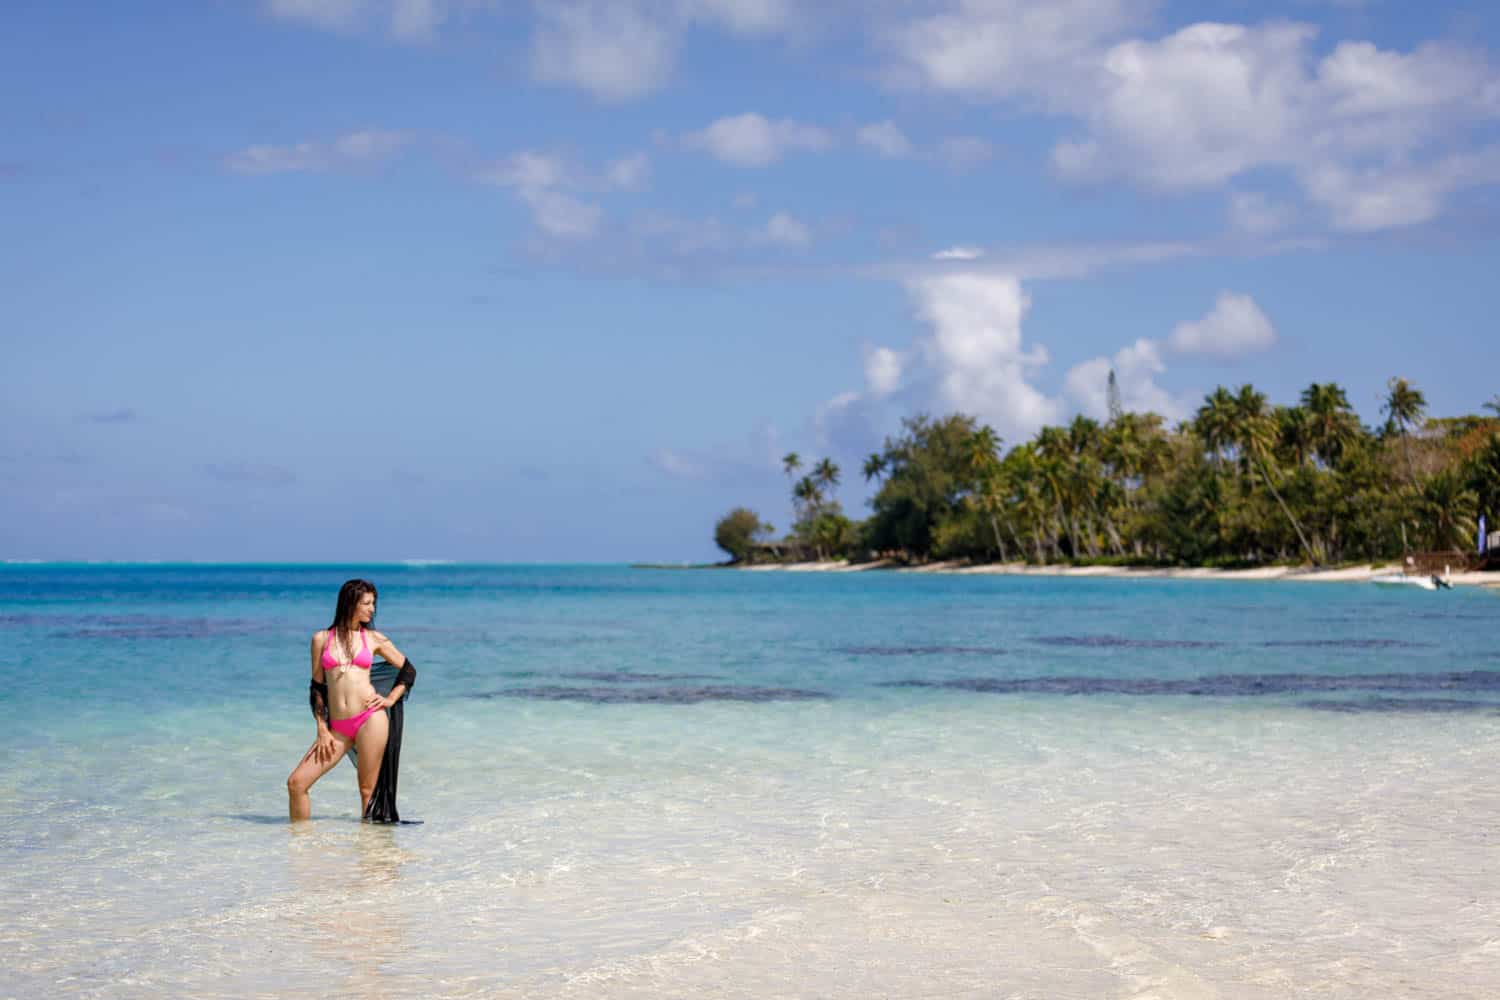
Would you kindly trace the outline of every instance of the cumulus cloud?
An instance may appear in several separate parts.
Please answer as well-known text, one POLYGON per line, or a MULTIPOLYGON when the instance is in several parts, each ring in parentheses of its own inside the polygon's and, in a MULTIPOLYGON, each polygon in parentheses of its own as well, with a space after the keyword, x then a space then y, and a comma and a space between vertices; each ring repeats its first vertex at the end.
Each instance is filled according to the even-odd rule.
POLYGON ((961 0, 940 12, 887 27, 880 40, 894 58, 893 77, 901 84, 936 90, 995 98, 1036 95, 1038 79, 1053 81, 1056 89, 1066 90, 1068 82, 1094 73, 1094 58, 1100 45, 1138 22, 1154 4, 1128 0, 961 0))
POLYGON ((301 22, 324 28, 349 28, 355 25, 368 8, 367 0, 267 0, 266 10, 274 17, 301 22))
POLYGON ((443 0, 395 0, 391 15, 391 34, 396 38, 407 41, 429 41, 434 37, 438 26, 445 20, 446 12, 443 0))
POLYGON ((1087 416, 1102 420, 1109 418, 1108 383, 1110 374, 1114 373, 1123 408, 1128 411, 1157 413, 1171 420, 1183 419, 1191 410, 1189 401, 1176 397, 1156 383, 1156 377, 1166 371, 1159 344, 1154 340, 1142 338, 1119 350, 1111 357, 1096 357, 1076 365, 1068 371, 1064 381, 1065 392, 1087 416))
POLYGON ((772 121, 754 112, 718 119, 702 130, 688 134, 682 142, 686 148, 705 151, 724 162, 734 166, 750 168, 767 166, 793 151, 819 152, 831 148, 834 142, 832 134, 825 129, 787 119, 772 121))
POLYGON ((583 169, 561 156, 532 150, 524 150, 487 165, 475 172, 475 180, 508 189, 531 211, 535 225, 545 236, 566 241, 578 241, 592 238, 600 231, 604 216, 603 208, 593 199, 610 192, 633 191, 645 186, 649 175, 649 158, 643 153, 635 153, 612 161, 599 171, 583 169))
POLYGON ((294 172, 313 172, 355 168, 373 165, 391 157, 411 141, 410 134, 396 131, 365 130, 348 133, 329 141, 305 141, 288 145, 259 144, 250 146, 226 156, 224 164, 232 172, 247 174, 268 174, 294 172))
POLYGON ((667 79, 676 57, 678 37, 668 25, 632 4, 554 0, 537 6, 538 23, 532 45, 532 70, 540 81, 576 86, 609 103, 638 98, 657 89, 667 79))
POLYGON ((868 349, 865 358, 865 374, 868 391, 877 398, 889 395, 899 389, 906 358, 902 354, 890 348, 881 346, 868 349))
POLYGON ((1231 227, 1237 231, 1253 235, 1268 235, 1285 229, 1292 223, 1294 216, 1291 206, 1278 202, 1259 192, 1233 192, 1229 198, 1228 211, 1231 227))
MULTIPOLYGON (((1320 56, 1315 26, 1281 20, 1261 24, 1195 23, 1158 38, 1128 37, 1155 4, 1120 0, 956 0, 937 13, 915 16, 887 28, 883 37, 896 79, 922 88, 1038 108, 1076 121, 1081 127, 1052 148, 1052 167, 1065 178, 1090 181, 1122 179, 1162 192, 1218 189, 1254 171, 1281 171, 1339 228, 1364 231, 1417 224, 1435 218, 1459 190, 1497 182, 1484 152, 1453 155, 1452 142, 1500 117, 1500 75, 1481 52, 1451 43, 1426 43, 1402 52, 1359 40, 1343 40, 1320 56)), ((1281 213, 1243 199, 1230 210, 1240 231, 1264 234, 1285 226, 1281 213)))
POLYGON ((1171 348, 1180 353, 1231 359, 1268 349, 1276 343, 1276 332, 1270 321, 1249 295, 1225 291, 1220 294, 1213 309, 1199 320, 1180 323, 1172 331, 1169 341, 1171 348))
POLYGON ((637 99, 660 89, 672 75, 684 34, 692 25, 712 26, 738 35, 765 36, 782 30, 794 22, 795 7, 787 0, 545 0, 535 0, 536 23, 531 43, 532 69, 537 80, 582 89, 602 101, 614 103, 637 99))
POLYGON ((873 150, 881 156, 889 158, 902 158, 912 154, 913 146, 902 130, 893 121, 888 120, 859 127, 856 134, 856 141, 862 146, 873 150))
POLYGON ((1467 188, 1500 183, 1500 146, 1493 146, 1475 152, 1450 156, 1426 165, 1389 168, 1348 168, 1330 163, 1307 169, 1302 178, 1309 198, 1327 208, 1335 227, 1349 231, 1366 232, 1421 223, 1439 216, 1447 196, 1467 188))
POLYGON ((956 273, 915 279, 910 286, 919 317, 930 329, 920 347, 935 376, 938 399, 945 405, 977 416, 1007 435, 1024 435, 1055 419, 1060 405, 1030 384, 1030 375, 1048 362, 1048 355, 1044 347, 1024 348, 1021 323, 1031 303, 1017 278, 1011 275, 956 273))
POLYGON ((811 230, 806 224, 785 212, 776 212, 766 224, 764 235, 766 240, 773 243, 790 246, 807 246, 811 240, 811 230))
POLYGON ((951 170, 958 171, 969 170, 990 160, 994 154, 992 145, 985 140, 974 136, 951 136, 940 140, 935 153, 937 160, 951 170))
POLYGON ((371 22, 387 24, 390 35, 399 41, 422 42, 432 40, 439 25, 446 19, 447 0, 265 0, 265 10, 274 17, 328 30, 345 31, 360 28, 371 22))
POLYGON ((636 190, 644 186, 649 176, 650 168, 649 159, 645 153, 636 153, 616 160, 609 165, 605 175, 609 187, 621 190, 636 190))
POLYGON ((489 166, 478 173, 477 180, 510 189, 531 211, 534 224, 545 235, 562 240, 575 241, 590 238, 598 232, 603 214, 601 206, 579 198, 572 190, 587 182, 578 177, 561 158, 533 151, 523 151, 489 166))

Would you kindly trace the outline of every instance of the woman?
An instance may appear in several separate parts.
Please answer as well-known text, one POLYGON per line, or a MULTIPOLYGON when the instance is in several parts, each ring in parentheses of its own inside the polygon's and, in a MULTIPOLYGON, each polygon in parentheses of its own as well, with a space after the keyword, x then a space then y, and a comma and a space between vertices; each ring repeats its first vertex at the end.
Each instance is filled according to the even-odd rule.
POLYGON ((310 818, 309 788, 353 749, 355 756, 362 811, 366 817, 396 821, 394 806, 394 767, 388 777, 388 793, 379 798, 388 801, 388 815, 372 817, 371 812, 393 724, 386 711, 397 705, 414 684, 416 670, 385 635, 365 627, 373 622, 378 594, 373 584, 357 579, 346 582, 339 593, 334 620, 328 629, 314 633, 311 644, 311 677, 309 697, 317 728, 316 741, 288 778, 289 812, 292 821, 310 818), (380 695, 370 681, 375 653, 400 669, 388 694, 380 695))

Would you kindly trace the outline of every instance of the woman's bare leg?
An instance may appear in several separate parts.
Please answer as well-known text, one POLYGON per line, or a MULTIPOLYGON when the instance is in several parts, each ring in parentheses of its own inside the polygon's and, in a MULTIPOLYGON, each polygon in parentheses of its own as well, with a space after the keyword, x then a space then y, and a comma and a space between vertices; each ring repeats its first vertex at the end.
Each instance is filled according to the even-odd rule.
POLYGON ((289 817, 293 822, 310 818, 311 809, 309 791, 313 784, 337 765, 351 745, 350 741, 336 734, 334 735, 339 747, 329 760, 319 762, 314 755, 319 745, 316 741, 287 779, 289 802, 289 817))
POLYGON ((355 744, 358 754, 358 785, 361 801, 361 816, 365 812, 373 795, 382 762, 388 736, 389 723, 387 713, 382 710, 370 716, 356 734, 355 744))

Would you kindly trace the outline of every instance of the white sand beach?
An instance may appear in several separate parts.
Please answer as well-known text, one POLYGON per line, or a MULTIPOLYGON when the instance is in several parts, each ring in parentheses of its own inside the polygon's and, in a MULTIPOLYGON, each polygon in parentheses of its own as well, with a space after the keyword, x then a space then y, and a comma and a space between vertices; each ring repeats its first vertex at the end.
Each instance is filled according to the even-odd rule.
MULTIPOLYGON (((833 561, 753 565, 739 568, 747 571, 820 572, 856 572, 876 570, 916 573, 946 573, 966 575, 1001 575, 1204 580, 1283 580, 1297 582, 1367 582, 1377 575, 1401 572, 1400 564, 1369 564, 1323 569, 1277 566, 1230 570, 1201 567, 1177 568, 1094 566, 1036 565, 1018 562, 982 564, 972 564, 962 561, 936 562, 907 567, 888 559, 857 564, 837 559, 833 561)), ((1500 588, 1500 572, 1455 572, 1445 578, 1454 585, 1500 588)))

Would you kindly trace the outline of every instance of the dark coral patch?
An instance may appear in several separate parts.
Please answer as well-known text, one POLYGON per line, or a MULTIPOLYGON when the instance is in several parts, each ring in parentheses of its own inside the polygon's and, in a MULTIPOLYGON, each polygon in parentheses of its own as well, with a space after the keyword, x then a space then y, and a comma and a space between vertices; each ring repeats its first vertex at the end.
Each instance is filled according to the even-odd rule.
POLYGON ((824 692, 801 689, 774 687, 751 687, 724 685, 709 685, 686 687, 623 688, 619 687, 585 687, 553 685, 506 689, 477 695, 482 698, 523 698, 547 701, 573 701, 600 704, 669 704, 682 705, 718 701, 763 703, 767 702, 821 700, 828 699, 832 696, 824 692))
POLYGON ((1142 639, 1109 635, 1063 635, 1033 637, 1030 641, 1037 644, 1050 646, 1080 648, 1146 649, 1205 649, 1222 647, 1223 643, 1206 640, 1142 639))

